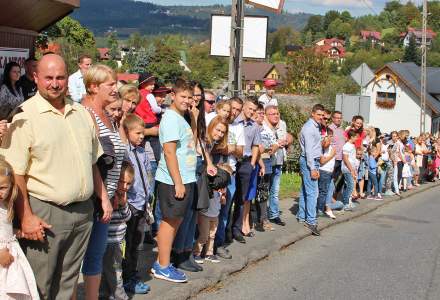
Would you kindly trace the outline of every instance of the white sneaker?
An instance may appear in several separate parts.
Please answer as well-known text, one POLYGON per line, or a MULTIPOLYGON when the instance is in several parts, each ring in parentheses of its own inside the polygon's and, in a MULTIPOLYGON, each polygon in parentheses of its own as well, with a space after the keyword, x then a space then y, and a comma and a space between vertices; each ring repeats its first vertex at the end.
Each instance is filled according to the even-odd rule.
POLYGON ((326 211, 324 212, 328 217, 332 219, 336 219, 336 217, 331 210, 330 211, 326 211))

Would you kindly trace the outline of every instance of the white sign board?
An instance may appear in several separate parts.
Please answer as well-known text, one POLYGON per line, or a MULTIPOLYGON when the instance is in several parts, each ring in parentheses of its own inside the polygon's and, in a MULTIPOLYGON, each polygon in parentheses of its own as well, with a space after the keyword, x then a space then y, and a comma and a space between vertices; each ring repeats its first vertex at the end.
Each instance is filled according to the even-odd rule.
POLYGON ((0 81, 1 81, 6 64, 12 61, 16 62, 20 65, 22 74, 25 72, 24 67, 25 60, 29 57, 29 49, 15 48, 4 48, 0 47, 0 81))
POLYGON ((280 13, 282 9, 284 4, 284 0, 246 0, 246 3, 252 4, 253 5, 264 9, 268 9, 275 12, 280 13))
MULTIPOLYGON (((265 59, 267 50, 268 21, 268 17, 252 16, 247 16, 244 18, 243 53, 243 58, 256 58, 265 59)), ((216 56, 222 56, 229 57, 230 51, 231 17, 222 15, 212 15, 211 22, 211 45, 210 54, 216 56)))

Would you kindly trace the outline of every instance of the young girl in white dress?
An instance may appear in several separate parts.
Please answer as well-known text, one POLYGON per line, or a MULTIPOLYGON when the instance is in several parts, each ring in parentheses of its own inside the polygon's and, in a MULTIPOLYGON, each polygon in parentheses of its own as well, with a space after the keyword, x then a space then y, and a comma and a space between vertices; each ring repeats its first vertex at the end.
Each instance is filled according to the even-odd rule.
MULTIPOLYGON (((4 160, 0 158, 0 299, 5 300, 31 300, 40 299, 39 296, 33 272, 13 232, 12 222, 14 209, 14 202, 17 196, 18 190, 14 178, 14 174, 11 166, 4 160)), ((17 235, 21 234, 17 231, 17 235)))

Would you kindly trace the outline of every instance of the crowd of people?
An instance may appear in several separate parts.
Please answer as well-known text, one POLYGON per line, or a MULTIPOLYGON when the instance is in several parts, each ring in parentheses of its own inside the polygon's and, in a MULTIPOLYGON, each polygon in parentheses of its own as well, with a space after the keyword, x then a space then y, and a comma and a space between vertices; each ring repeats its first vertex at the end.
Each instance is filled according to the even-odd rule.
MULTIPOLYGON (((203 272, 203 263, 219 263, 233 258, 227 247, 233 240, 242 243, 255 236, 255 231, 273 231, 275 226, 286 226, 280 217, 279 194, 282 168, 293 140, 282 120, 273 93, 266 93, 260 104, 255 97, 221 99, 198 83, 178 79, 171 88, 159 85, 154 74, 141 73, 137 85, 118 83, 116 73, 110 67, 92 63, 92 57, 83 54, 78 61, 79 70, 69 76, 65 62, 61 56, 49 52, 38 60, 28 59, 23 77, 19 65, 11 63, 6 66, 0 97, 0 133, 2 145, 0 153, 0 281, 7 284, 0 288, 0 299, 76 299, 79 274, 83 274, 85 299, 128 299, 128 294, 146 294, 151 288, 138 277, 138 266, 150 269, 154 277, 176 283, 188 281, 186 272, 203 272), (157 244, 158 257, 151 267, 139 260, 139 250, 145 241, 157 244)), ((268 90, 274 86, 273 82, 267 81, 268 90)))
MULTIPOLYGON (((220 99, 211 91, 205 91, 200 83, 178 79, 171 88, 159 85, 156 76, 148 73, 140 73, 138 85, 119 83, 115 72, 109 66, 92 64, 92 57, 83 54, 78 61, 79 70, 69 77, 63 57, 47 53, 39 61, 28 58, 24 76, 16 63, 8 63, 0 93, 0 134, 2 143, 0 166, 0 299, 76 299, 79 272, 83 275, 86 299, 128 299, 128 294, 146 294, 151 288, 138 277, 138 266, 150 269, 154 277, 176 283, 189 281, 186 272, 201 272, 205 263, 223 263, 233 257, 227 246, 234 241, 241 243, 256 237, 255 231, 272 231, 286 223, 280 217, 279 196, 282 169, 293 139, 280 115, 277 100, 272 96, 276 81, 265 81, 267 93, 257 99, 253 97, 220 99), (151 267, 139 260, 139 250, 144 242, 157 243, 157 259, 151 267)), ((341 112, 331 112, 318 103, 312 109, 310 118, 304 125, 298 137, 301 150, 299 161, 302 180, 297 217, 314 235, 320 235, 317 217, 337 218, 337 211, 352 211, 364 199, 381 201, 383 197, 400 193, 437 178, 440 164, 440 142, 427 133, 413 139, 406 130, 384 134, 377 128, 365 127, 362 116, 355 116, 349 126, 344 129, 341 112)))
POLYGON ((438 180, 438 172, 440 165, 440 139, 435 139, 430 133, 425 133, 415 138, 411 137, 409 130, 394 131, 390 133, 382 133, 379 128, 369 127, 364 127, 364 120, 362 116, 354 116, 350 125, 343 128, 343 117, 340 111, 330 111, 318 104, 312 108, 311 117, 302 128, 300 135, 301 156, 299 160, 302 178, 302 184, 300 193, 297 220, 309 228, 313 235, 320 236, 317 224, 317 216, 323 216, 335 219, 335 211, 351 211, 355 209, 362 199, 382 201, 384 196, 400 195, 401 193, 418 187, 422 182, 438 180))

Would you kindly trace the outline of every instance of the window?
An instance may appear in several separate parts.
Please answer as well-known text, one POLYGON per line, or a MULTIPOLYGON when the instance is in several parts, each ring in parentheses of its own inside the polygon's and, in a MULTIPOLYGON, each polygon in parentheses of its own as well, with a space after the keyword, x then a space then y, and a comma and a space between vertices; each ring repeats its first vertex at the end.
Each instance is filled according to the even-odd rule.
POLYGON ((391 101, 395 102, 396 100, 396 93, 384 92, 377 92, 377 97, 376 101, 385 102, 391 101))

